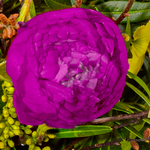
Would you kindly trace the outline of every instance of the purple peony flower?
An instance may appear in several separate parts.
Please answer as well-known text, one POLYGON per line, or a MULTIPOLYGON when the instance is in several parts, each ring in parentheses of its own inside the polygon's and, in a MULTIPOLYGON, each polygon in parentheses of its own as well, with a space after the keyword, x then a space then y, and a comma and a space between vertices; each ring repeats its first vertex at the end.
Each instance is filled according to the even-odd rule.
POLYGON ((79 8, 70 8, 57 11, 46 12, 33 18, 21 26, 16 37, 12 43, 7 56, 7 74, 11 77, 15 90, 13 94, 13 101, 19 121, 23 124, 30 125, 37 125, 45 123, 49 126, 57 128, 72 128, 85 122, 91 121, 108 112, 119 100, 125 86, 125 81, 128 68, 128 63, 127 52, 125 44, 119 28, 112 20, 106 17, 99 12, 94 10, 79 8))

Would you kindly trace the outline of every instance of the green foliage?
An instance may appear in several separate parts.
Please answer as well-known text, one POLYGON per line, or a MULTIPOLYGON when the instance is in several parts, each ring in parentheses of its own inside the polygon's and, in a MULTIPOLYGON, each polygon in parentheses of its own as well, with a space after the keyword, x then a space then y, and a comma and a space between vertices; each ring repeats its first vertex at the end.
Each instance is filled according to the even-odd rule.
POLYGON ((131 143, 127 141, 122 141, 120 142, 122 150, 130 150, 131 148, 131 143))
MULTIPOLYGON (((128 2, 124 1, 110 1, 97 5, 96 6, 101 13, 111 18, 111 17, 118 18, 120 16, 128 2)), ((129 17, 130 22, 137 22, 145 20, 149 18, 150 18, 150 4, 149 2, 145 3, 141 2, 134 2, 134 3, 131 8, 129 12, 130 16, 129 17)), ((126 17, 122 22, 122 23, 126 23, 127 21, 126 17)))
POLYGON ((54 10, 58 10, 66 8, 70 8, 72 6, 70 0, 44 0, 47 5, 52 9, 54 10))
POLYGON ((94 125, 87 125, 85 126, 76 126, 75 128, 71 129, 57 129, 60 131, 54 135, 56 135, 55 139, 56 138, 65 138, 80 137, 84 137, 96 135, 107 133, 112 131, 112 128, 108 126, 94 125))

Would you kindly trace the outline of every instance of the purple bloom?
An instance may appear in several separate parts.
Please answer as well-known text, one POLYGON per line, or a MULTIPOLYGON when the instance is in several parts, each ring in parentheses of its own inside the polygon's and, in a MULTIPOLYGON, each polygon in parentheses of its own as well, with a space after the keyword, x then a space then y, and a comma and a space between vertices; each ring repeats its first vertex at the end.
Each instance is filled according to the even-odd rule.
POLYGON ((125 86, 125 81, 128 68, 128 63, 127 52, 125 44, 119 28, 112 20, 106 17, 99 12, 94 10, 79 8, 71 8, 55 11, 47 12, 37 16, 30 20, 18 30, 18 34, 12 43, 7 56, 7 74, 11 77, 15 90, 13 94, 13 101, 20 123, 28 125, 37 125, 45 123, 49 126, 57 128, 73 128, 81 123, 91 121, 108 112, 119 100, 125 86))

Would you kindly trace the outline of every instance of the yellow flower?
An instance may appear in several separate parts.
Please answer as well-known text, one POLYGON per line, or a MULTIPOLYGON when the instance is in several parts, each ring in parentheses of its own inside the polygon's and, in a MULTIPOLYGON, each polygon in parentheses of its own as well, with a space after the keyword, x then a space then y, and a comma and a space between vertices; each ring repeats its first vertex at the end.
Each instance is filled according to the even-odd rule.
POLYGON ((4 142, 0 142, 0 149, 3 149, 5 146, 4 142))
POLYGON ((2 96, 1 98, 2 102, 7 102, 7 96, 3 95, 2 96))
POLYGON ((137 74, 140 70, 143 64, 145 56, 146 51, 147 51, 150 40, 150 21, 145 25, 141 26, 137 28, 133 35, 134 40, 132 42, 131 40, 132 46, 130 46, 130 50, 132 54, 132 58, 129 58, 128 61, 130 65, 130 67, 128 71, 129 71, 134 74, 137 75, 137 74))
POLYGON ((42 149, 43 150, 51 150, 49 146, 47 146, 42 149))
POLYGON ((14 142, 11 140, 6 141, 8 142, 8 144, 11 148, 14 147, 15 143, 14 145, 14 142))
POLYGON ((28 145, 31 145, 32 143, 32 139, 30 138, 29 137, 26 141, 27 146, 28 145))
POLYGON ((8 117, 7 122, 8 120, 8 123, 12 125, 13 123, 14 125, 14 119, 12 117, 8 117))

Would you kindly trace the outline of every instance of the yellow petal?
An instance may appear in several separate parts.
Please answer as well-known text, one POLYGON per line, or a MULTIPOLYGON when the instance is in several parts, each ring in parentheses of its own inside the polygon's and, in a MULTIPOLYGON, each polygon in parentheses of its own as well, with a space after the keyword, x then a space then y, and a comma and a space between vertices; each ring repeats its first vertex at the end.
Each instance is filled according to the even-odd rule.
POLYGON ((134 74, 137 75, 141 68, 143 64, 145 56, 145 54, 140 57, 137 57, 136 53, 135 55, 135 50, 136 50, 132 45, 130 48, 132 54, 132 58, 129 58, 128 61, 130 65, 130 67, 128 71, 129 71, 134 74))
POLYGON ((145 25, 141 26, 137 28, 133 35, 134 41, 132 41, 132 46, 134 47, 135 51, 134 51, 137 56, 138 57, 142 57, 146 52, 150 39, 150 21, 145 25))

